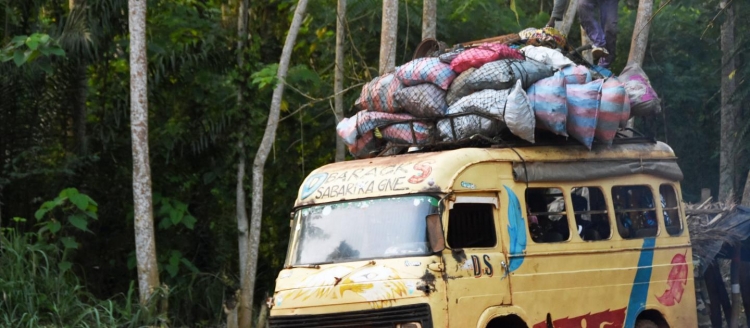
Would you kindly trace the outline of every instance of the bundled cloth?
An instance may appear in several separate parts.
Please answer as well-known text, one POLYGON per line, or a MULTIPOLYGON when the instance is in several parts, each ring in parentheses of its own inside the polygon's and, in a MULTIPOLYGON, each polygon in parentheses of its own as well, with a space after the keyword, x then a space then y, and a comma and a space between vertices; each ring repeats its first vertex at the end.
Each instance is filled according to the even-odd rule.
POLYGON ((554 76, 542 79, 533 84, 527 91, 530 104, 535 114, 537 125, 558 135, 567 136, 566 121, 568 113, 566 91, 566 78, 560 71, 554 76))
POLYGON ((418 118, 435 118, 444 116, 448 106, 446 102, 446 92, 433 84, 427 83, 401 89, 395 94, 395 99, 406 112, 418 118))
POLYGON ((534 61, 523 61, 506 59, 488 63, 484 65, 476 71, 468 78, 466 83, 474 90, 492 89, 499 90, 508 89, 512 87, 516 81, 522 81, 522 88, 528 88, 534 83, 539 80, 553 75, 553 71, 551 67, 534 61))
POLYGON ((568 134, 583 144, 589 149, 591 149, 596 131, 597 125, 597 117, 599 105, 599 96, 602 88, 603 80, 599 79, 585 84, 570 84, 566 85, 567 102, 568 115, 566 124, 568 134))
POLYGON ((520 38, 528 45, 539 46, 543 46, 551 48, 565 48, 566 40, 562 32, 552 27, 546 27, 542 29, 530 28, 522 30, 519 34, 520 38))
POLYGON ((468 138, 477 134, 488 136, 493 136, 497 134, 506 126, 512 133, 530 142, 534 142, 535 119, 526 94, 522 87, 521 82, 517 81, 515 87, 510 90, 496 90, 488 89, 479 91, 462 98, 448 108, 447 115, 452 116, 438 121, 437 127, 442 141, 456 141, 468 138))
POLYGON ((477 47, 466 50, 457 55, 451 62, 451 69, 457 73, 461 73, 472 67, 478 68, 487 63, 501 59, 515 59, 522 60, 523 56, 516 50, 504 44, 490 43, 486 43, 477 47))
POLYGON ((446 95, 446 101, 448 105, 452 105, 458 100, 466 96, 470 95, 474 90, 466 83, 469 78, 477 69, 472 67, 467 70, 463 72, 454 80, 449 89, 446 95))
POLYGON ((400 111, 399 105, 395 101, 395 94, 404 87, 402 84, 392 73, 377 77, 363 87, 357 103, 361 109, 389 113, 395 113, 400 111))
POLYGON ((657 114, 661 112, 660 100, 651 85, 647 76, 638 63, 629 63, 622 72, 619 77, 620 80, 624 85, 630 99, 631 113, 634 116, 645 116, 657 114))
POLYGON ((407 63, 397 68, 396 73, 397 78, 406 86, 412 86, 424 83, 432 83, 444 90, 448 89, 456 74, 448 64, 442 62, 437 58, 431 56, 426 58, 418 58, 407 63))
POLYGON ((551 66, 556 70, 569 66, 575 66, 574 62, 566 57, 559 51, 545 47, 527 46, 519 50, 525 55, 526 59, 536 61, 551 66))

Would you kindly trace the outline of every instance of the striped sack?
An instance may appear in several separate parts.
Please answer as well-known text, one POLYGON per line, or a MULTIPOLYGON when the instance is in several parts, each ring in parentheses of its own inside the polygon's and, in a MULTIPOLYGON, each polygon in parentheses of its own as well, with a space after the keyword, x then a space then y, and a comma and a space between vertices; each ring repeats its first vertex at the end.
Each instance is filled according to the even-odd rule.
POLYGON ((360 97, 357 102, 363 110, 375 111, 389 113, 395 113, 402 111, 399 105, 395 100, 395 94, 404 87, 399 80, 395 78, 394 73, 387 74, 377 77, 363 87, 360 97))
POLYGON ((566 79, 564 75, 558 72, 553 76, 538 81, 531 86, 527 91, 528 98, 536 118, 537 125, 558 135, 568 136, 566 128, 566 119, 568 114, 566 92, 566 79))
POLYGON ((485 43, 477 47, 466 50, 461 53, 452 60, 450 65, 451 69, 457 73, 461 73, 472 67, 478 68, 486 63, 502 59, 517 59, 522 60, 523 56, 516 50, 504 44, 490 43, 485 43))
POLYGON ((348 149, 353 156, 358 159, 375 157, 381 150, 383 145, 383 141, 374 137, 373 131, 369 131, 356 140, 355 144, 348 145, 348 149))
POLYGON ((590 72, 588 68, 582 65, 576 66, 570 66, 566 67, 561 70, 562 74, 564 75, 566 80, 566 84, 583 84, 588 83, 592 81, 592 77, 590 72))
POLYGON ((597 126, 597 116, 599 104, 599 98, 603 80, 599 79, 585 84, 566 84, 566 90, 568 114, 566 126, 568 134, 583 144, 589 149, 591 149, 597 126))
POLYGON ((381 129, 382 138, 387 141, 399 144, 418 145, 422 145, 431 141, 432 129, 432 125, 422 122, 415 121, 408 123, 400 123, 386 126, 381 129))
POLYGON ((615 78, 607 78, 602 85, 599 109, 597 117, 597 125, 595 135, 596 140, 610 146, 616 134, 621 121, 623 117, 623 109, 628 97, 623 85, 615 78))
POLYGON ((362 136, 378 127, 384 127, 391 124, 406 122, 416 119, 412 116, 407 114, 397 114, 369 111, 360 111, 350 118, 344 118, 337 126, 337 133, 349 146, 356 142, 358 137, 362 136))
POLYGON ((404 85, 409 86, 425 83, 432 83, 444 90, 448 89, 451 83, 456 76, 455 72, 451 70, 450 65, 442 62, 437 58, 433 57, 419 58, 411 61, 403 65, 396 69, 396 76, 404 85))

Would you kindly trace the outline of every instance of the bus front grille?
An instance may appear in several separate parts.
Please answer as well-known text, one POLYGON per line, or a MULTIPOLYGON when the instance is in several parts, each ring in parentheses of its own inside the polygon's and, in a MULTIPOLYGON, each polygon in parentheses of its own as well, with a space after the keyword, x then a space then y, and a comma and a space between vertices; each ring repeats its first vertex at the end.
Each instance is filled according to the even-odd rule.
POLYGON ((429 304, 416 304, 411 305, 369 310, 313 315, 297 315, 271 316, 269 319, 270 327, 275 328, 318 327, 394 327, 398 324, 413 322, 420 322, 423 328, 432 328, 432 322, 429 304))

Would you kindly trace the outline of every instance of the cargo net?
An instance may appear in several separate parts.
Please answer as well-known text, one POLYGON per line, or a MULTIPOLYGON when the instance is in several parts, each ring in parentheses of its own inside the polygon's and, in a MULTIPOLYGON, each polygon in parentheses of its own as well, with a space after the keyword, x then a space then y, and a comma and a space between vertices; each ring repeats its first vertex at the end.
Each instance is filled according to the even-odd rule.
POLYGON ((518 50, 517 45, 483 43, 465 48, 458 46, 444 53, 427 52, 434 57, 417 58, 396 68, 393 72, 377 77, 365 85, 355 105, 359 112, 339 122, 336 131, 348 146, 351 153, 358 158, 397 153, 384 151, 400 147, 419 147, 425 150, 458 147, 479 143, 503 143, 510 139, 514 144, 535 143, 537 134, 544 139, 551 134, 575 140, 590 149, 595 142, 609 146, 631 114, 631 103, 636 104, 659 101, 655 96, 637 98, 634 85, 644 90, 637 76, 627 81, 598 76, 598 71, 576 64, 569 54, 550 48, 570 48, 554 30, 524 30, 515 38, 534 45, 527 45, 518 50))
POLYGON ((355 125, 353 132, 354 137, 351 143, 347 142, 350 151, 356 158, 367 158, 376 156, 387 150, 396 147, 422 147, 428 149, 451 148, 468 145, 473 143, 488 144, 493 143, 493 139, 505 128, 503 117, 485 113, 461 113, 443 116, 439 119, 412 119, 396 121, 383 121, 377 125, 372 121, 366 121, 355 125))

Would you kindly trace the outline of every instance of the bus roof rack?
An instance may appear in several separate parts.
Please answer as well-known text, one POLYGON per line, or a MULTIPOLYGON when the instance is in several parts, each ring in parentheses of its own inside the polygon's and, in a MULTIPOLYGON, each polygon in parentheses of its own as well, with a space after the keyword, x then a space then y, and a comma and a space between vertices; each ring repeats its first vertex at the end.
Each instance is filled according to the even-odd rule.
MULTIPOLYGON (((584 147, 581 143, 571 137, 559 136, 547 131, 537 130, 535 143, 531 143, 520 138, 506 131, 492 138, 478 134, 462 141, 434 143, 423 145, 389 143, 378 155, 377 157, 395 155, 410 152, 429 152, 449 150, 471 147, 474 148, 507 148, 530 147, 574 147, 572 146, 584 147)), ((632 144, 655 144, 657 141, 652 137, 647 136, 637 130, 630 128, 624 128, 617 132, 612 142, 613 145, 632 144)), ((604 146, 605 144, 595 140, 593 146, 604 146)))

